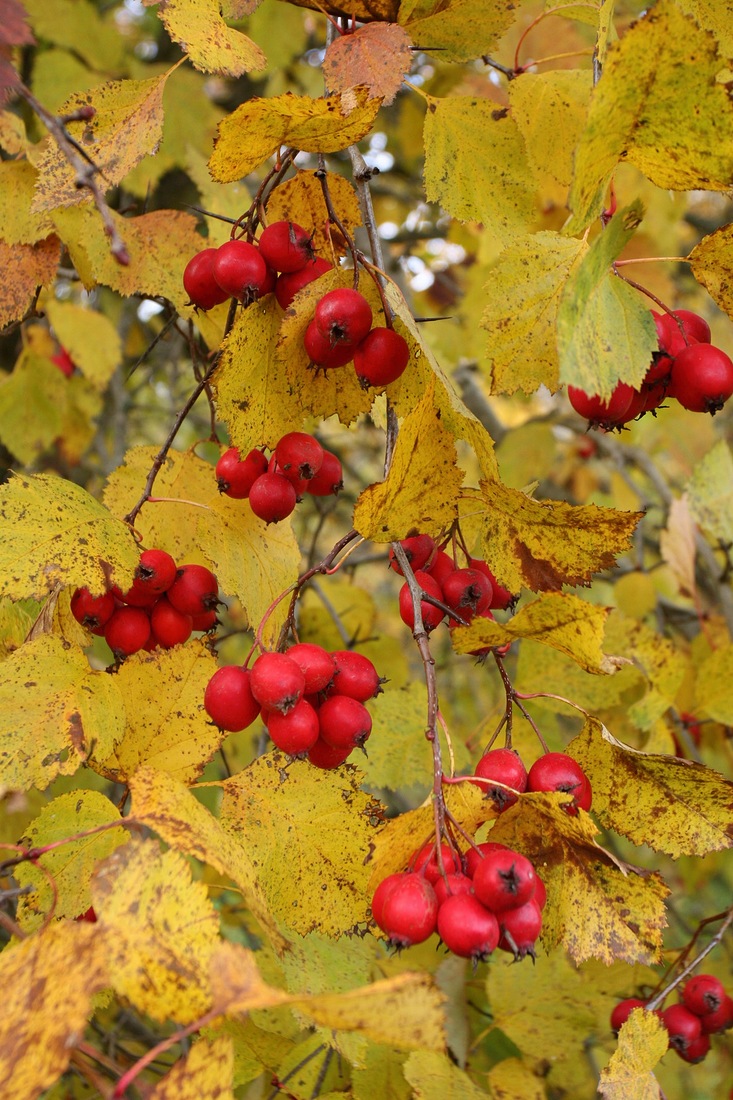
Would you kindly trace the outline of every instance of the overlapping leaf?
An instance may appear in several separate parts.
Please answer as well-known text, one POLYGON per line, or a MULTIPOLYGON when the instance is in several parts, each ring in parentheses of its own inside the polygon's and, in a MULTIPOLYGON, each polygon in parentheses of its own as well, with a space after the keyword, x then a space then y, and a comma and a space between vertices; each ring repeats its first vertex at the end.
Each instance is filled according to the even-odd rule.
POLYGON ((601 1071, 599 1093, 606 1100, 625 1100, 632 1095, 638 1100, 657 1100, 660 1094, 659 1085, 653 1073, 654 1068, 668 1049, 669 1037, 667 1030, 655 1014, 638 1009, 633 1011, 619 1032, 618 1047, 607 1066, 601 1071))
POLYGON ((441 59, 456 61, 470 60, 490 51, 515 18, 516 6, 511 0, 494 0, 488 7, 484 0, 428 0, 422 3, 404 2, 399 6, 399 19, 408 31, 414 43, 420 48, 429 52, 434 47, 441 59))
POLYGON ((181 1058, 149 1094, 148 1100, 231 1100, 236 1100, 231 1087, 234 1069, 234 1051, 232 1039, 223 1035, 210 1042, 204 1040, 196 1041, 186 1058, 181 1058))
POLYGON ((267 59, 261 48, 240 31, 227 26, 222 17, 220 4, 215 0, 165 0, 159 10, 160 18, 173 41, 180 43, 195 67, 205 72, 212 72, 234 77, 241 76, 244 72, 265 69, 267 59))
POLYGON ((121 360, 122 353, 121 340, 116 328, 106 314, 67 302, 50 300, 46 308, 46 312, 58 340, 69 354, 75 364, 97 389, 104 389, 121 360))
POLYGON ((352 184, 345 177, 335 173, 326 172, 322 182, 312 172, 298 171, 295 175, 273 190, 270 194, 267 207, 269 223, 279 220, 290 221, 305 228, 311 236, 311 245, 316 254, 332 261, 334 253, 341 254, 346 248, 339 231, 334 235, 334 228, 329 221, 324 195, 324 184, 342 225, 350 235, 362 222, 358 198, 352 184))
POLYGON ((720 440, 696 466, 686 492, 692 516, 709 537, 717 539, 723 544, 733 542, 733 455, 726 441, 720 440))
POLYGON ((336 37, 327 48, 323 64, 323 69, 327 86, 331 92, 344 92, 358 85, 362 85, 368 89, 370 97, 381 97, 385 104, 392 103, 401 86, 404 76, 411 68, 413 58, 410 36, 397 23, 368 23, 351 33, 336 37))
POLYGON ((10 246, 0 239, 0 265, 4 273, 3 295, 0 301, 0 326, 4 326, 25 316, 35 299, 38 286, 50 286, 55 278, 60 256, 61 247, 57 236, 50 236, 36 244, 10 246))

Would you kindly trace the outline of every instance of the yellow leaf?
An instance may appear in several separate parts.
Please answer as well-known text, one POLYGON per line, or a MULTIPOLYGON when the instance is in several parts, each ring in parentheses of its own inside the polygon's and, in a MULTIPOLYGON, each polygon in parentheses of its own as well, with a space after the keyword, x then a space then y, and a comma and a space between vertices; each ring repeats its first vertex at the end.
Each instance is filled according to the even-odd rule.
POLYGON ((116 327, 106 315, 96 310, 85 308, 72 303, 50 299, 47 304, 45 311, 59 343, 67 350, 75 364, 97 389, 103 390, 121 361, 122 355, 121 339, 116 327))
POLYGON ((609 609, 588 603, 571 594, 552 593, 524 606, 504 624, 487 620, 476 620, 468 627, 456 627, 452 633, 454 647, 458 653, 469 653, 473 650, 486 645, 500 645, 522 638, 529 638, 559 650, 569 656, 587 672, 611 674, 618 668, 618 659, 606 657, 602 649, 605 623, 609 609))
POLYGON ((0 384, 0 438, 9 451, 25 466, 37 461, 53 444, 60 435, 69 400, 68 380, 48 358, 36 355, 29 347, 22 351, 11 375, 3 375, 0 384))
POLYGON ((564 207, 572 178, 574 153, 586 121, 592 87, 592 73, 588 70, 555 70, 542 73, 524 73, 509 83, 508 91, 513 117, 524 139, 529 163, 535 175, 538 188, 546 199, 564 207))
POLYGON ((694 521, 705 531, 709 538, 718 539, 722 543, 733 542, 733 456, 727 442, 721 439, 695 467, 686 494, 694 521))
POLYGON ((504 811, 495 823, 490 837, 520 851, 531 859, 547 888, 547 905, 543 915, 542 943, 548 951, 561 943, 576 963, 595 957, 608 964, 616 960, 654 962, 659 958, 666 919, 664 901, 669 891, 659 876, 618 864, 595 840, 598 831, 590 816, 583 811, 572 817, 563 808, 569 796, 552 792, 548 794, 523 794, 515 805, 504 811))
POLYGON ((0 223, 3 241, 9 245, 26 244, 31 245, 49 236, 54 229, 49 215, 31 211, 31 205, 38 176, 36 169, 25 159, 20 160, 7 160, 0 163, 0 223))
MULTIPOLYGON (((354 0, 349 9, 349 15, 357 20, 366 22, 377 19, 392 21, 396 20, 400 4, 395 0, 354 0)), ((328 12, 336 17, 342 17, 344 8, 329 0, 324 3, 320 0, 292 0, 297 6, 312 9, 321 13, 328 12)))
MULTIPOLYGON (((348 637, 355 640, 358 650, 363 651, 362 641, 375 637, 376 606, 372 595, 365 589, 349 581, 341 581, 334 577, 328 581, 328 599, 330 607, 335 610, 339 622, 348 637)), ((316 592, 309 585, 304 591, 299 604, 299 635, 302 641, 315 642, 330 651, 342 648, 344 639, 333 617, 316 592)), ((373 658, 380 664, 376 653, 373 658)))
POLYGON ((669 507, 667 526, 660 533, 660 555, 667 564, 678 583, 680 591, 683 595, 694 596, 697 589, 695 574, 696 545, 695 540, 695 523, 692 516, 688 499, 686 494, 679 498, 673 499, 669 507))
POLYGON ((74 918, 87 910, 91 904, 90 881, 96 863, 107 856, 119 845, 128 842, 128 832, 122 828, 112 828, 77 840, 69 839, 83 832, 121 821, 121 815, 112 802, 98 791, 78 790, 59 796, 48 804, 26 830, 20 843, 27 847, 43 847, 58 841, 69 841, 42 855, 36 863, 28 861, 19 865, 14 873, 21 886, 29 886, 31 892, 20 897, 17 920, 26 931, 36 930, 51 911, 53 896, 48 878, 41 868, 51 876, 57 891, 54 917, 74 918))
POLYGON ((105 673, 91 670, 82 650, 53 635, 44 634, 20 647, 0 665, 0 707, 5 718, 0 739, 0 789, 44 789, 59 775, 72 775, 93 750, 110 752, 124 731, 124 706, 118 684, 105 673))
POLYGON ((217 667, 216 661, 202 640, 194 640, 170 649, 136 654, 126 659, 114 677, 125 701, 127 720, 124 734, 112 753, 93 750, 95 770, 116 781, 125 781, 143 764, 149 764, 182 780, 192 781, 200 775, 226 735, 211 724, 203 707, 204 690, 217 667))
MULTIPOLYGON (((126 80, 109 82, 87 92, 76 93, 68 99, 59 111, 60 115, 71 115, 82 107, 93 106, 95 113, 91 120, 66 123, 68 132, 90 155, 100 175, 100 185, 104 188, 115 186, 146 155, 154 153, 162 135, 163 113, 163 94, 168 73, 143 81, 126 80)), ((89 190, 79 186, 76 173, 56 141, 48 138, 42 151, 33 157, 39 176, 32 208, 36 212, 89 203, 89 190)))
POLYGON ((263 893, 258 883, 256 864, 252 857, 252 852, 224 830, 219 822, 195 797, 189 789, 170 775, 153 767, 143 766, 129 779, 134 819, 146 823, 169 845, 179 851, 209 864, 238 885, 248 906, 268 933, 272 943, 282 951, 286 943, 269 914, 263 893))
POLYGON ((218 134, 209 164, 212 177, 220 182, 230 182, 246 176, 285 144, 307 152, 336 152, 360 140, 370 131, 380 106, 380 100, 369 99, 368 90, 361 88, 353 92, 316 99, 289 93, 267 99, 254 97, 238 107, 219 124, 218 134))
POLYGON ((91 1008, 91 997, 108 983, 106 938, 96 926, 87 923, 59 922, 20 942, 7 946, 0 957, 0 985, 3 990, 3 1011, 0 1015, 0 1093, 6 1098, 34 1098, 50 1087, 67 1068, 75 1045, 83 1034, 91 1008))
MULTIPOLYGON (((12 157, 25 152, 28 145, 28 141, 24 121, 18 116, 9 111, 0 110, 0 147, 12 157)), ((18 162, 3 162, 7 163, 20 163, 18 162)))
POLYGON ((59 477, 41 474, 29 477, 15 476, 3 486, 0 495, 0 518, 3 522, 4 535, 0 549, 0 596, 43 598, 59 584, 89 587, 93 594, 100 594, 112 583, 117 583, 125 592, 130 585, 140 555, 130 530, 112 515, 84 489, 59 477))
MULTIPOLYGON (((545 1100, 546 1094, 541 1080, 518 1058, 505 1058, 489 1071, 488 1080, 492 1100, 545 1100)), ((564 1042, 567 1033, 563 1037, 564 1042)))
POLYGON ((576 153, 574 182, 569 203, 574 215, 566 229, 570 234, 584 229, 602 210, 607 183, 621 157, 639 168, 656 186, 674 190, 704 189, 727 192, 733 172, 733 156, 730 151, 733 110, 725 85, 715 80, 724 64, 714 38, 684 15, 672 0, 660 0, 609 49, 601 80, 594 89, 588 121, 576 153))
POLYGON ((404 76, 411 68, 413 59, 410 36, 396 23, 374 22, 358 28, 353 33, 337 36, 327 48, 323 63, 324 75, 328 89, 333 92, 344 92, 358 85, 362 85, 368 89, 370 97, 381 97, 386 105, 393 101, 402 84, 404 76))
POLYGON ((607 1066, 601 1071, 599 1093, 607 1100, 628 1100, 632 1097, 636 1100, 658 1100, 661 1092, 652 1071, 667 1050, 669 1038, 667 1031, 657 1016, 642 1009, 635 1009, 620 1029, 618 1047, 607 1066))
POLYGON ((328 772, 314 768, 306 761, 295 761, 284 770, 286 758, 275 751, 257 759, 247 769, 222 784, 221 824, 239 843, 257 853, 259 881, 271 912, 282 926, 303 934, 314 931, 335 937, 347 932, 366 919, 368 869, 364 863, 375 837, 375 822, 381 815, 381 806, 359 789, 361 775, 351 766, 328 772))
POLYGON ((148 1094, 148 1100, 235 1100, 232 1084, 234 1065, 233 1040, 227 1036, 222 1036, 210 1042, 202 1039, 195 1043, 187 1057, 181 1058, 157 1085, 148 1094))
POLYGON ((606 640, 613 650, 631 659, 644 675, 648 684, 648 689, 641 699, 629 706, 629 714, 637 728, 647 730, 672 705, 683 681, 688 666, 684 656, 679 648, 644 623, 622 618, 620 614, 614 613, 609 617, 606 640))
POLYGON ((706 236, 689 254, 691 269, 697 281, 702 284, 714 300, 729 316, 733 315, 733 225, 728 224, 706 236))
POLYGON ((441 60, 454 61, 470 60, 490 51, 516 16, 516 6, 512 0, 493 0, 489 6, 484 0, 440 0, 418 5, 402 2, 399 9, 399 19, 408 31, 413 42, 422 49, 429 51, 435 48, 441 60))
POLYGON ((716 649, 704 660, 699 669, 695 686, 696 710, 726 725, 733 725, 733 644, 725 644, 716 649))
POLYGON ((663 851, 675 858, 681 855, 702 855, 733 846, 733 783, 704 765, 672 756, 642 752, 621 743, 596 719, 588 718, 580 735, 571 742, 568 750, 588 774, 593 790, 593 808, 606 828, 613 829, 639 845, 645 844, 657 851, 663 851))
POLYGON ((435 402, 435 383, 428 387, 418 407, 403 420, 397 440, 390 469, 385 481, 369 486, 361 493, 354 510, 354 526, 362 536, 377 542, 385 542, 405 538, 412 529, 427 534, 437 535, 451 524, 457 513, 457 504, 464 473, 457 467, 454 437, 443 423, 435 402))
MULTIPOLYGON (((267 212, 270 223, 279 220, 291 221, 312 233, 312 247, 317 255, 332 261, 334 253, 334 244, 329 232, 330 226, 321 183, 312 172, 298 171, 294 176, 273 190, 268 197, 267 212)), ((362 223, 358 198, 352 184, 344 176, 326 172, 325 181, 330 195, 341 222, 350 234, 362 223)), ((338 252, 345 252, 345 243, 339 242, 338 252)))
POLYGON ((405 1077, 412 1087, 414 1100, 486 1100, 487 1093, 476 1085, 467 1074, 444 1053, 432 1053, 420 1051, 410 1055, 405 1064, 404 1071, 405 1077))
POLYGON ((99 922, 106 932, 108 968, 115 991, 132 1002, 140 1011, 161 1022, 172 1019, 184 1025, 196 1019, 211 1007, 209 967, 219 941, 219 921, 204 884, 192 880, 190 864, 176 851, 161 852, 157 842, 134 839, 117 849, 98 866, 92 880, 92 900, 99 922))
POLYGON ((535 184, 527 159, 523 139, 515 122, 506 109, 497 109, 494 100, 452 96, 444 99, 429 98, 424 130, 425 156, 425 187, 427 200, 438 203, 449 213, 464 221, 478 221, 503 244, 510 245, 517 234, 527 234, 535 217, 535 184))
POLYGON ((0 661, 8 656, 19 648, 25 640, 33 624, 33 620, 28 610, 17 603, 5 598, 0 601, 0 661))
POLYGON ((565 285, 587 250, 585 242, 547 231, 517 239, 504 251, 491 271, 487 285, 488 303, 480 324, 489 332, 488 354, 493 392, 513 394, 518 388, 527 393, 533 392, 543 383, 552 391, 558 389, 558 363, 556 333, 557 312, 565 285))
POLYGON ((214 0, 166 0, 160 6, 158 15, 174 42, 179 43, 195 67, 200 70, 236 77, 250 71, 263 69, 267 62, 266 56, 256 44, 240 31, 228 27, 222 18, 220 4, 214 0))
POLYGON ((214 1007, 219 1013, 231 1016, 249 1013, 256 1009, 270 1007, 291 1002, 293 998, 283 991, 266 984, 258 969, 254 953, 240 945, 230 942, 220 942, 212 956, 210 964, 210 979, 214 1007))

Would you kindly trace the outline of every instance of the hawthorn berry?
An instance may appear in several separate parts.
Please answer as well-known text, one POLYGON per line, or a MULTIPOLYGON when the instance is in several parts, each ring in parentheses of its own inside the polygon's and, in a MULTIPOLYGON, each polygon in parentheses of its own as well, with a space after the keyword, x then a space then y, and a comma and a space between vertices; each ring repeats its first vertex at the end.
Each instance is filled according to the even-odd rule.
POLYGON ((330 686, 336 674, 336 663, 333 655, 320 646, 312 643, 297 643, 286 650, 286 655, 297 664, 303 672, 305 679, 304 694, 309 695, 324 691, 330 686))
POLYGON ((506 850, 507 846, 498 842, 489 841, 485 841, 468 849, 463 858, 467 873, 472 879, 477 868, 483 859, 488 853, 499 850, 506 850))
POLYGON ((283 310, 287 310, 291 304, 296 294, 306 286, 317 279, 328 271, 333 269, 333 264, 322 258, 318 257, 307 262, 305 266, 294 272, 286 272, 278 276, 275 285, 275 293, 276 299, 283 310))
POLYGON ((324 449, 323 462, 318 472, 310 479, 306 483, 305 489, 307 493, 314 496, 323 497, 338 494, 343 487, 343 474, 341 462, 335 454, 324 449))
POLYGON ((562 753, 545 753, 529 769, 527 780, 527 790, 532 792, 551 791, 559 791, 572 794, 574 801, 562 807, 573 816, 579 808, 588 811, 592 801, 592 792, 590 783, 582 768, 572 757, 562 753))
POLYGON ((498 917, 501 934, 498 945, 500 949, 514 954, 515 959, 521 959, 528 955, 534 957, 534 944, 542 929, 542 913, 540 907, 535 899, 531 898, 527 903, 515 908, 502 910, 498 917))
POLYGON ((489 604, 489 608, 493 610, 505 610, 514 604, 517 598, 504 586, 499 582, 488 565, 484 560, 471 558, 468 562, 469 568, 477 570, 483 573, 491 583, 492 593, 489 604))
POLYGON ((319 471, 323 462, 324 450, 320 443, 311 435, 301 432, 290 432, 280 438, 274 452, 274 457, 281 472, 286 476, 292 475, 300 479, 311 480, 319 471))
POLYGON ((371 660, 363 654, 350 650, 332 651, 331 656, 334 662, 336 671, 331 687, 331 693, 347 696, 364 703, 381 692, 381 679, 371 660))
POLYGON ((436 929, 438 909, 437 899, 430 883, 420 874, 407 872, 402 874, 397 882, 387 892, 381 907, 380 919, 374 919, 393 945, 400 947, 405 947, 426 941, 436 929))
POLYGON ((238 299, 246 306, 261 296, 267 281, 268 272, 266 263, 257 247, 243 240, 233 239, 226 242, 219 247, 213 260, 212 269, 215 280, 228 297, 238 299))
POLYGON ((681 1000, 685 1007, 695 1014, 701 1016, 715 1012, 720 1006, 726 996, 724 987, 717 977, 707 974, 700 974, 691 978, 684 987, 681 1000))
POLYGON ((310 703, 304 699, 300 699, 285 715, 277 710, 268 713, 266 723, 269 735, 276 747, 289 755, 297 756, 311 750, 319 738, 319 720, 318 713, 310 703))
POLYGON ((183 276, 183 284, 191 303, 200 309, 206 311, 228 300, 229 296, 218 284, 214 276, 213 267, 217 249, 213 248, 205 248, 190 259, 186 266, 183 276))
POLYGON ((371 734, 372 726, 371 714, 362 703, 345 695, 332 695, 321 706, 318 712, 320 732, 320 738, 336 749, 352 749, 362 747, 371 734))
POLYGON ((218 603, 218 583, 214 574, 206 567, 196 564, 188 564, 178 568, 176 578, 166 594, 170 602, 177 610, 189 615, 199 615, 214 609, 218 603))
POLYGON ((488 852, 476 867, 473 875, 474 891, 478 899, 488 908, 497 913, 524 905, 532 898, 535 890, 536 874, 532 862, 521 854, 511 849, 501 849, 488 852))
POLYGON ((425 570, 441 587, 442 594, 442 584, 452 573, 456 571, 456 564, 449 554, 442 550, 437 550, 431 560, 426 563, 425 570))
POLYGON ((335 769, 345 762, 351 753, 352 748, 337 748, 329 744, 320 737, 308 752, 308 759, 311 764, 322 769, 329 770, 335 769))
POLYGON ((353 344, 344 342, 332 344, 328 338, 323 336, 317 326, 316 321, 312 320, 307 327, 303 339, 304 347, 313 365, 324 370, 340 368, 352 361, 355 348, 353 344))
POLYGON ((686 1052, 690 1044, 694 1042, 700 1037, 702 1030, 700 1017, 691 1012, 682 1004, 674 1004, 662 1011, 662 1020, 669 1034, 669 1046, 680 1052, 686 1052))
POLYGON ((257 478, 251 486, 249 494, 249 502, 253 513, 268 524, 279 522, 291 515, 295 508, 297 501, 297 490, 290 480, 281 473, 268 471, 257 478))
MULTIPOLYGON (((407 626, 414 630, 415 625, 413 599, 409 586, 406 581, 401 587, 398 598, 400 616, 407 626)), ((425 632, 431 632, 444 619, 444 612, 433 604, 421 599, 420 605, 425 632)), ((415 579, 425 594, 442 601, 443 595, 440 585, 431 574, 418 570, 415 574, 415 579)))
POLYGON ((615 424, 622 419, 631 404, 634 392, 632 387, 622 382, 618 382, 607 401, 596 395, 589 395, 577 387, 568 386, 568 398, 573 409, 593 425, 615 424))
POLYGON ((406 340, 400 334, 389 328, 376 327, 371 329, 355 349, 353 358, 356 375, 364 388, 371 386, 385 386, 398 379, 403 373, 409 361, 410 351, 406 340))
POLYGON ((698 1038, 689 1042, 685 1049, 677 1049, 677 1054, 686 1062, 692 1064, 696 1064, 704 1060, 710 1049, 711 1043, 708 1035, 703 1032, 698 1038))
POLYGON ((715 414, 733 394, 733 361, 721 350, 710 344, 695 344, 682 349, 674 360, 671 373, 670 393, 682 406, 690 411, 715 414))
POLYGON ((151 635, 155 643, 166 649, 186 642, 193 632, 193 624, 192 617, 176 609, 164 595, 153 606, 150 616, 151 635))
POLYGON ((646 1002, 637 998, 627 998, 616 1004, 611 1013, 610 1020, 611 1028, 614 1033, 617 1033, 635 1008, 646 1007, 646 1002))
POLYGON ((330 347, 339 344, 357 345, 369 334, 372 323, 372 310, 366 298, 359 292, 351 288, 340 288, 329 292, 320 299, 315 308, 314 319, 318 330, 330 347))
POLYGON ((142 552, 139 562, 136 568, 133 583, 133 587, 157 594, 165 593, 172 585, 176 578, 177 572, 177 566, 171 555, 160 549, 153 548, 142 552))
POLYGON ((499 943, 500 934, 499 923, 495 914, 488 909, 475 897, 468 893, 457 893, 446 898, 439 907, 437 918, 437 931, 445 946, 457 956, 477 960, 483 959, 494 951, 499 943))
POLYGON ((67 350, 63 346, 58 353, 50 357, 50 361, 56 365, 61 372, 68 378, 74 373, 75 365, 67 350))
POLYGON ((371 908, 372 916, 376 923, 381 926, 384 902, 394 886, 402 879, 403 872, 399 872, 387 876, 377 887, 373 895, 370 908, 371 908))
POLYGON ((281 220, 272 223, 263 230, 258 242, 258 247, 263 259, 274 271, 289 273, 301 270, 313 259, 312 238, 304 228, 292 222, 281 220))
POLYGON ((149 616, 144 610, 134 607, 123 606, 116 609, 104 627, 104 637, 116 658, 121 659, 137 652, 144 648, 150 636, 151 629, 149 616))
POLYGON ((70 608, 73 616, 81 625, 90 630, 96 630, 102 627, 108 622, 115 610, 116 605, 114 595, 110 592, 106 592, 99 596, 93 596, 87 587, 75 589, 70 601, 70 608))
MULTIPOLYGON (((413 571, 423 570, 435 552, 436 548, 434 539, 428 535, 415 535, 400 541, 401 546, 413 571)), ((395 555, 394 550, 390 547, 389 556, 389 563, 391 568, 400 575, 404 575, 395 555)))
POLYGON ((191 616, 192 620, 192 627, 193 631, 200 631, 208 633, 214 630, 219 623, 217 615, 216 609, 191 616))
POLYGON ((527 772, 519 755, 513 750, 505 748, 491 750, 483 755, 474 769, 474 775, 504 785, 496 787, 490 783, 477 784, 484 793, 484 797, 491 799, 500 813, 518 800, 512 790, 522 794, 527 789, 527 772))
POLYGON ((215 725, 228 732, 240 732, 253 723, 260 713, 260 705, 252 694, 250 682, 251 675, 248 670, 233 665, 219 668, 213 675, 207 685, 204 696, 204 708, 215 725))
POLYGON ((286 654, 278 652, 264 652, 257 658, 251 669, 250 684, 253 696, 262 707, 268 710, 277 710, 284 714, 288 713, 304 695, 305 683, 305 676, 299 665, 286 654))
POLYGON ((455 570, 445 578, 441 585, 444 602, 454 610, 462 618, 468 621, 476 615, 484 612, 489 609, 492 595, 492 588, 491 583, 485 574, 481 571, 469 568, 455 570))
POLYGON ((701 1015, 700 1018, 702 1029, 706 1034, 719 1033, 733 1028, 733 999, 725 993, 720 1004, 715 1011, 701 1015))
POLYGON ((252 449, 242 460, 239 450, 234 447, 229 447, 220 457, 215 468, 215 474, 220 492, 234 499, 247 499, 254 481, 268 470, 268 461, 263 452, 258 449, 252 449))
POLYGON ((473 886, 472 879, 459 871, 451 873, 447 873, 445 877, 439 875, 432 883, 439 905, 442 905, 447 898, 456 895, 473 893, 473 886))
MULTIPOLYGON (((428 881, 434 884, 442 877, 437 855, 435 841, 430 839, 415 853, 410 862, 410 870, 424 874, 428 881)), ((443 869, 446 874, 453 874, 460 871, 459 858, 447 843, 441 842, 440 850, 443 863, 443 869)))

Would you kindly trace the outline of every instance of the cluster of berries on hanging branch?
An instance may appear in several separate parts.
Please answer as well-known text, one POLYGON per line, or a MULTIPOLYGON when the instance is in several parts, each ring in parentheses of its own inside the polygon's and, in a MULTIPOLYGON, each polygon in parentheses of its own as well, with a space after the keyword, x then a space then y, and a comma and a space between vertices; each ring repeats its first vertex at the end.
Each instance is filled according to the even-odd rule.
POLYGON ((578 763, 566 753, 548 752, 537 759, 528 772, 517 751, 507 748, 485 751, 473 773, 481 782, 474 781, 494 803, 498 812, 502 812, 518 801, 518 795, 527 792, 561 792, 571 796, 571 800, 563 805, 563 809, 572 816, 577 816, 578 810, 590 811, 592 801, 592 789, 589 779, 578 763))
POLYGON ((93 633, 104 637, 118 661, 141 650, 167 649, 186 642, 194 631, 211 632, 217 626, 218 583, 214 574, 206 567, 196 564, 177 566, 171 555, 161 549, 149 549, 142 553, 130 589, 124 593, 116 586, 96 597, 85 587, 76 590, 71 599, 71 611, 76 621, 93 633))
POLYGON ((546 900, 546 890, 531 861, 522 854, 496 842, 488 841, 475 845, 462 855, 446 843, 441 842, 442 872, 439 865, 434 842, 429 842, 414 854, 407 870, 388 876, 377 887, 371 902, 372 917, 394 947, 402 948, 423 942, 436 932, 448 950, 458 956, 478 961, 485 959, 497 948, 513 954, 516 960, 535 954, 534 946, 542 927, 542 913, 546 900))
POLYGON ((269 460, 261 449, 253 449, 242 459, 237 448, 232 447, 223 453, 216 465, 215 472, 220 492, 234 499, 247 499, 254 514, 269 524, 287 518, 294 510, 297 502, 306 494, 322 497, 337 494, 343 486, 342 467, 338 457, 324 448, 312 435, 300 432, 290 432, 280 438, 269 460))
POLYGON ((716 414, 733 394, 733 361, 720 349, 710 343, 711 333, 707 321, 692 311, 679 310, 661 314, 651 311, 657 331, 659 344, 640 389, 619 381, 608 399, 604 400, 572 386, 568 386, 568 398, 573 409, 589 421, 589 425, 607 430, 619 429, 648 412, 653 412, 671 397, 689 411, 716 414))
POLYGON ((261 716, 274 745, 290 757, 305 757, 318 768, 331 769, 343 764, 354 749, 363 748, 372 731, 372 718, 364 703, 378 695, 383 682, 369 658, 353 650, 329 651, 314 643, 296 643, 284 652, 264 652, 254 662, 251 669, 238 666, 224 666, 214 673, 205 690, 204 706, 209 716, 218 727, 229 732, 240 732, 261 716))
MULTIPOLYGON (((689 1063, 701 1062, 710 1050, 711 1043, 710 1036, 733 1028, 733 999, 726 992, 720 980, 713 975, 700 974, 689 979, 682 990, 680 1002, 669 1006, 662 1011, 655 1010, 669 1034, 669 1048, 675 1050, 682 1059, 689 1063)), ((634 1009, 646 1007, 647 1002, 637 998, 627 998, 616 1005, 611 1014, 611 1028, 616 1033, 626 1021, 634 1009)))
MULTIPOLYGON (((493 610, 510 608, 515 602, 515 598, 496 578, 485 560, 467 557, 465 566, 459 567, 453 557, 440 548, 432 537, 427 535, 415 535, 400 542, 423 594, 441 602, 455 612, 459 619, 447 616, 449 628, 481 618, 494 621, 493 610)), ((423 624, 427 633, 435 629, 446 617, 446 611, 423 598, 421 605, 423 624)), ((405 582, 399 592, 399 612, 404 623, 414 630, 414 607, 409 585, 405 582)), ((390 550, 390 566, 402 576, 402 570, 392 550, 390 550)), ((482 657, 491 651, 489 647, 472 651, 472 655, 482 657)), ((508 651, 509 645, 496 648, 501 656, 508 651)))

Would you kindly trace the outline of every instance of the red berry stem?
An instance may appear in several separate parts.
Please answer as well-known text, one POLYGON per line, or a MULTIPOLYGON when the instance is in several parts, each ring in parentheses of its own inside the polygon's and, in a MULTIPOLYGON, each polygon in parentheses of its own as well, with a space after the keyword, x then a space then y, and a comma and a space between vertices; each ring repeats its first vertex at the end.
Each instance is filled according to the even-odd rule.
POLYGON ((728 910, 705 919, 701 921, 691 939, 662 979, 657 991, 648 1001, 646 1006, 648 1011, 652 1011, 660 1006, 666 999, 670 992, 683 982, 716 947, 721 943, 726 933, 733 923, 733 905, 728 910), (667 976, 689 956, 697 940, 705 927, 709 924, 722 921, 721 926, 706 946, 688 963, 681 969, 673 980, 666 982, 667 976))

